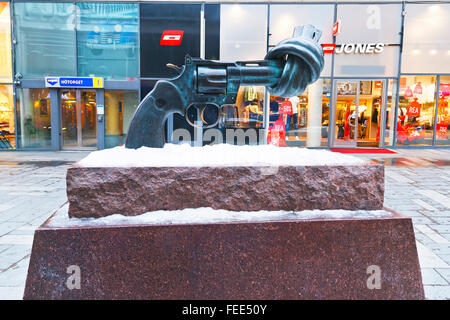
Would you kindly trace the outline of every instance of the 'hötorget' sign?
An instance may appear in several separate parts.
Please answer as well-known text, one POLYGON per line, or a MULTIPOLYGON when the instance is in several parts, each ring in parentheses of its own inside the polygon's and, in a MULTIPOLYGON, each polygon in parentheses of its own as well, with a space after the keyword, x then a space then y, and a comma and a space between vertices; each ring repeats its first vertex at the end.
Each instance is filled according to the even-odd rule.
POLYGON ((103 78, 99 77, 45 77, 45 87, 68 88, 66 87, 73 88, 103 88, 103 78))

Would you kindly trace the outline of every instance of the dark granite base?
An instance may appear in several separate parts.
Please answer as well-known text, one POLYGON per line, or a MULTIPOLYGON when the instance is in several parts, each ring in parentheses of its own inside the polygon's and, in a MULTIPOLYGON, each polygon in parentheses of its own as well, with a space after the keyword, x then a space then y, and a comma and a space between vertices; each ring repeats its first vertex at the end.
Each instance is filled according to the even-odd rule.
POLYGON ((175 225, 146 225, 91 227, 48 228, 44 225, 36 230, 26 284, 24 299, 423 299, 424 295, 411 218, 396 214, 391 217, 372 219, 323 219, 263 222, 175 225), (381 289, 367 289, 367 268, 372 265, 379 266, 381 273, 381 289), (81 274, 81 289, 69 290, 66 284, 68 277, 67 268, 72 265, 79 266, 81 274))
POLYGON ((253 167, 110 167, 95 168, 75 166, 69 169, 67 175, 67 194, 70 205, 69 217, 101 217, 118 213, 131 216, 142 214, 150 211, 208 207, 236 211, 282 210, 293 211, 316 209, 376 210, 383 208, 384 192, 384 166, 377 164, 347 166, 321 166, 253 167))

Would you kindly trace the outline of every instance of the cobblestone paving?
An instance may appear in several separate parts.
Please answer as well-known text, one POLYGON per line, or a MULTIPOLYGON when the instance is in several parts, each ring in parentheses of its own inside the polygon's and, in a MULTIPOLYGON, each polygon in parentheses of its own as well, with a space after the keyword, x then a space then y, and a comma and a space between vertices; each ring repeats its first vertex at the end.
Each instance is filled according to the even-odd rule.
POLYGON ((450 299, 450 150, 437 150, 398 150, 398 155, 359 156, 385 162, 385 206, 412 218, 413 222, 426 299, 450 299))
POLYGON ((0 299, 22 299, 32 245, 34 230, 40 225, 62 204, 67 201, 65 179, 67 169, 71 162, 76 161, 84 157, 88 153, 78 152, 42 153, 20 152, 0 152, 0 299))
MULTIPOLYGON (((71 163, 85 157, 87 152, 0 152, 0 299, 22 299, 33 238, 34 230, 41 224, 62 204, 66 201, 65 184, 65 176, 67 168, 71 163)), ((426 297, 430 299, 450 299, 450 150, 399 150, 397 155, 359 155, 357 156, 384 162, 386 166, 386 182, 385 205, 412 218, 414 226, 426 297)))

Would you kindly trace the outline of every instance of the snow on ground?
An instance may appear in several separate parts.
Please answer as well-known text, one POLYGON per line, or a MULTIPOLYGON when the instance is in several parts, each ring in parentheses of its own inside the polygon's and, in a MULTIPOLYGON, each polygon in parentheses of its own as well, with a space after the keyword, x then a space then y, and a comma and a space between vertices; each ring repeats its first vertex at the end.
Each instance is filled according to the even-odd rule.
POLYGON ((249 145, 239 146, 227 144, 222 144, 200 147, 192 147, 187 144, 176 145, 167 143, 163 148, 154 148, 142 147, 138 149, 127 149, 122 146, 90 153, 87 157, 79 161, 78 165, 86 167, 173 167, 177 166, 188 167, 196 167, 205 166, 210 167, 233 166, 303 166, 350 165, 359 165, 366 164, 366 161, 349 155, 324 150, 301 148, 282 148, 271 145, 247 146, 249 145))
POLYGON ((345 210, 308 210, 296 212, 282 211, 268 211, 238 212, 223 210, 216 210, 209 208, 202 208, 167 211, 155 211, 136 216, 126 216, 119 214, 112 215, 101 218, 69 218, 68 213, 69 204, 64 204, 49 221, 47 227, 69 227, 131 225, 139 224, 144 225, 161 225, 184 224, 203 224, 214 223, 279 221, 305 220, 318 218, 329 219, 369 219, 392 216, 393 214, 384 210, 359 210, 355 211, 345 210))

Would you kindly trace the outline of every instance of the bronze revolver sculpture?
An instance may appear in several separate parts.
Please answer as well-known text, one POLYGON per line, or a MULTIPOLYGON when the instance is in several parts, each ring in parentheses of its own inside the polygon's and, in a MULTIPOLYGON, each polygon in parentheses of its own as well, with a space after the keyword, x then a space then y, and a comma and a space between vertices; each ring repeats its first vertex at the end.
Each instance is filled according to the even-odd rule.
MULTIPOLYGON (((143 100, 138 107, 134 115, 129 128, 125 144, 126 148, 138 148, 144 146, 162 148, 165 142, 164 133, 164 122, 171 113, 178 113, 184 115, 190 124, 194 125, 187 116, 187 110, 192 107, 198 108, 202 121, 206 124, 203 114, 212 109, 219 110, 221 106, 235 104, 239 87, 247 85, 260 86, 266 86, 271 94, 286 98, 299 95, 305 90, 307 86, 317 80, 323 68, 324 62, 323 51, 318 42, 322 32, 311 25, 296 27, 292 38, 282 41, 267 53, 264 60, 239 62, 225 62, 195 58, 186 55, 185 65, 179 69, 179 76, 169 80, 159 80, 153 89, 143 100)), ((217 112, 217 120, 203 128, 216 126, 221 113, 217 112)))

